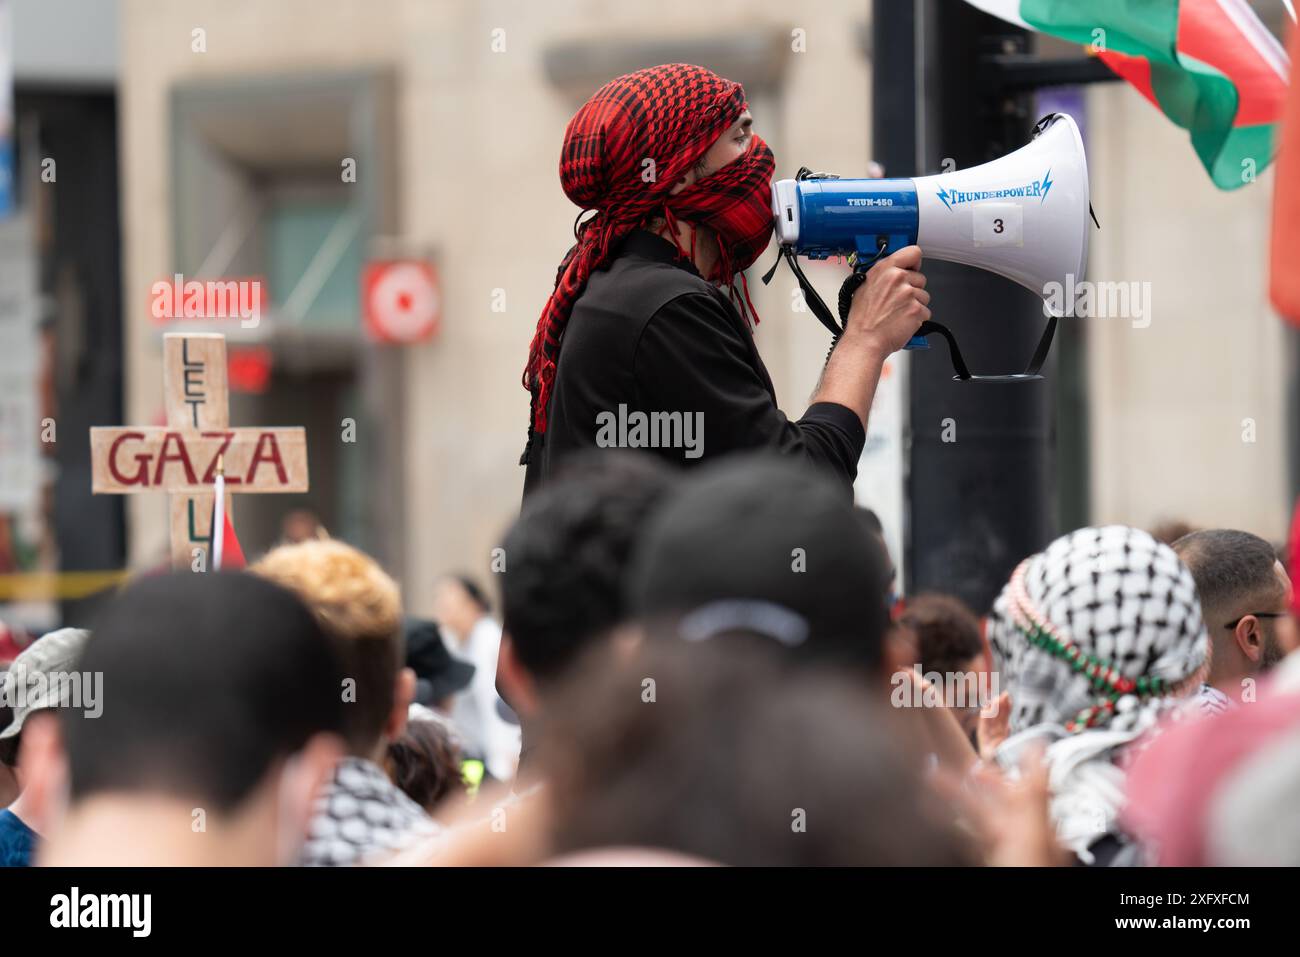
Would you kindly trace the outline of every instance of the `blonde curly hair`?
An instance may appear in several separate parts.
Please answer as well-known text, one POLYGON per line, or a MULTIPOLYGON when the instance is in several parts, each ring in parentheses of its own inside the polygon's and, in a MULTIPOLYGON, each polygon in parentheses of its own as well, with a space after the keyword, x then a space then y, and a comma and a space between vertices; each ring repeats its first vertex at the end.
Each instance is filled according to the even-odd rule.
POLYGON ((251 571, 296 593, 312 610, 336 639, 345 677, 354 680, 356 705, 346 709, 348 742, 352 753, 366 757, 377 747, 393 704, 395 683, 404 663, 403 613, 399 586, 373 559, 346 543, 328 539, 278 546, 251 567, 251 571))

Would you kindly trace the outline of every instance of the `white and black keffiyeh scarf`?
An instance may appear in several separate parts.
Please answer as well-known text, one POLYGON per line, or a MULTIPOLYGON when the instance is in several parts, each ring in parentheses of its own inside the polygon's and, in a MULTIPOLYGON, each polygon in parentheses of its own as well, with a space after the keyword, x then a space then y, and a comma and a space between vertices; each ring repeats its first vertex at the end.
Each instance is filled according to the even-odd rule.
POLYGON ((370 761, 351 756, 342 759, 316 799, 300 863, 306 866, 346 866, 370 863, 388 854, 405 849, 425 838, 439 833, 442 829, 418 805, 392 783, 381 767, 370 761))
POLYGON ((989 636, 1001 681, 1011 694, 1010 737, 998 750, 999 762, 1014 767, 1031 741, 1045 744, 1053 796, 1052 810, 1061 839, 1086 862, 1090 843, 1113 829, 1123 797, 1123 770, 1115 763, 1123 748, 1178 706, 1180 696, 1198 687, 1206 664, 1209 643, 1192 576, 1173 551, 1144 532, 1123 525, 1081 529, 1056 540, 1045 551, 1022 561, 993 607, 989 636))

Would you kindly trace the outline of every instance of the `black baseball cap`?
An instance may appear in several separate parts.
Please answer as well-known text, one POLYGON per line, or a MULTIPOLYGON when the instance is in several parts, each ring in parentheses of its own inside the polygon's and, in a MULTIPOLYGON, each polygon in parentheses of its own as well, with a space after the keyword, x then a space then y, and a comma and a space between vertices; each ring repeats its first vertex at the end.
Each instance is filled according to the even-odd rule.
POLYGON ((431 706, 468 687, 476 670, 473 664, 454 657, 447 648, 437 623, 428 619, 408 618, 404 621, 406 663, 415 673, 417 678, 416 703, 431 706))
POLYGON ((765 633, 802 655, 834 658, 871 667, 878 664, 889 619, 883 582, 888 580, 888 559, 878 535, 873 535, 855 513, 850 490, 797 459, 762 453, 733 456, 702 468, 684 481, 651 521, 637 548, 630 578, 630 601, 635 612, 647 623, 672 619, 683 637, 699 639, 714 631, 732 630, 765 633))

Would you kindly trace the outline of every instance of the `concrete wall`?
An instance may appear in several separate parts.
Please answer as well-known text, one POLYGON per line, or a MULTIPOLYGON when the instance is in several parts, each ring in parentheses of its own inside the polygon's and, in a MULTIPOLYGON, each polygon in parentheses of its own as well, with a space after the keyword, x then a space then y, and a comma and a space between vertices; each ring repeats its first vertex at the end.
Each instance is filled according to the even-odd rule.
POLYGON ((1276 541, 1285 539, 1289 509, 1286 436, 1299 422, 1286 403, 1287 363, 1283 325, 1269 307, 1267 297, 1268 240, 1273 182, 1272 169, 1239 190, 1223 193, 1212 186, 1182 130, 1167 122, 1153 106, 1124 86, 1115 83, 1092 91, 1088 98, 1092 200, 1102 226, 1093 247, 1090 275, 1095 279, 1148 281, 1151 285, 1151 319, 1146 329, 1120 319, 1092 320, 1089 329, 1093 521, 1148 525, 1180 518, 1197 525, 1241 527, 1276 541))
MULTIPOLYGON (((579 39, 603 50, 654 40, 727 43, 739 26, 769 32, 788 50, 791 29, 804 28, 807 53, 786 52, 783 88, 753 97, 758 131, 776 149, 781 176, 803 164, 850 173, 863 167, 869 140, 869 66, 856 44, 870 12, 867 2, 820 2, 813 17, 778 2, 666 0, 653 6, 592 0, 540 4, 493 2, 394 2, 336 0, 327 6, 302 0, 188 0, 182 6, 123 0, 121 33, 129 421, 149 421, 160 406, 161 386, 154 332, 146 322, 148 285, 171 270, 168 90, 181 79, 385 67, 397 73, 401 239, 435 248, 445 296, 442 334, 436 341, 407 350, 405 459, 408 525, 406 590, 413 610, 428 611, 427 586, 439 572, 461 568, 484 575, 492 548, 519 505, 523 470, 516 464, 526 435, 528 397, 519 380, 534 326, 570 239, 575 209, 562 194, 556 170, 564 126, 578 103, 548 80, 542 56, 552 44, 579 39), (206 29, 207 53, 191 53, 191 29, 206 29), (505 52, 493 52, 494 29, 505 29, 505 52), (491 311, 495 290, 504 290, 506 311, 491 311)), ((810 315, 791 311, 792 280, 783 275, 769 290, 756 282, 750 290, 762 318, 758 336, 787 411, 800 415, 815 382, 828 337, 810 315)), ((166 504, 147 495, 131 501, 132 559, 140 564, 162 553, 166 536, 166 504)), ((825 270, 824 295, 834 294, 839 280, 825 270)))
MULTIPOLYGON (((120 9, 129 421, 148 421, 160 406, 160 374, 146 307, 149 283, 171 270, 168 90, 183 78, 386 67, 398 76, 400 238, 436 249, 445 295, 442 337, 406 352, 405 460, 408 526, 405 586, 414 611, 428 612, 428 583, 441 571, 463 568, 482 575, 492 547, 519 504, 528 400, 519 380, 529 341, 577 213, 560 191, 556 168, 563 128, 577 103, 547 79, 543 54, 556 43, 582 39, 593 51, 655 39, 725 41, 743 25, 786 39, 795 27, 806 31, 806 53, 787 53, 781 86, 754 99, 757 128, 777 152, 779 176, 802 165, 853 174, 869 156, 870 70, 857 44, 871 10, 867 0, 825 0, 807 8, 773 0, 661 0, 651 5, 603 0, 561 0, 549 3, 385 0, 188 0, 183 4, 123 0, 120 9), (207 53, 191 53, 191 29, 207 30, 207 53), (506 52, 492 52, 493 30, 505 29, 506 52), (506 311, 491 311, 495 290, 505 291, 506 311)), ((1094 245, 1092 277, 1152 282, 1151 327, 1137 330, 1121 320, 1096 321, 1090 333, 1093 519, 1147 524, 1165 517, 1239 525, 1276 537, 1284 530, 1286 413, 1280 324, 1266 309, 1264 276, 1271 178, 1231 195, 1214 190, 1182 133, 1131 90, 1116 83, 1088 94, 1093 196, 1103 228, 1094 245), (1242 442, 1243 418, 1256 423, 1257 442, 1242 442)), ((826 346, 825 333, 809 314, 791 311, 791 282, 784 272, 772 288, 750 287, 763 320, 757 335, 787 412, 800 414, 815 383, 826 346)), ((164 551, 166 503, 138 498, 131 503, 132 558, 140 563, 164 551)), ((812 272, 827 297, 838 288, 837 270, 823 266, 812 272)))
POLYGON ((118 70, 117 20, 118 0, 10 0, 14 35, 12 55, 16 82, 49 84, 53 86, 77 85, 110 86, 116 82, 118 70))

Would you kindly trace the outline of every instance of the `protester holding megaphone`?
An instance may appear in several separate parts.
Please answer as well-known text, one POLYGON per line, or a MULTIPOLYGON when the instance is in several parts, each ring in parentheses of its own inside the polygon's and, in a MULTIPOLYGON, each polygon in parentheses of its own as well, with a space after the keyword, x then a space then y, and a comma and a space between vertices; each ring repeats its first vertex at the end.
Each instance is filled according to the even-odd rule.
POLYGON ((571 118, 559 161, 561 181, 568 198, 594 215, 576 225, 576 243, 564 258, 532 343, 523 380, 532 397, 528 441, 520 463, 526 465, 525 495, 550 479, 565 457, 584 448, 614 446, 647 449, 673 464, 689 466, 735 450, 771 448, 808 460, 851 485, 863 447, 868 414, 885 359, 912 338, 930 315, 919 247, 911 245, 877 261, 852 298, 844 328, 808 409, 799 420, 790 420, 778 409, 772 381, 757 351, 752 328, 758 321, 742 274, 768 245, 773 229, 773 152, 755 133, 742 86, 694 65, 670 64, 633 72, 607 83, 571 118))

